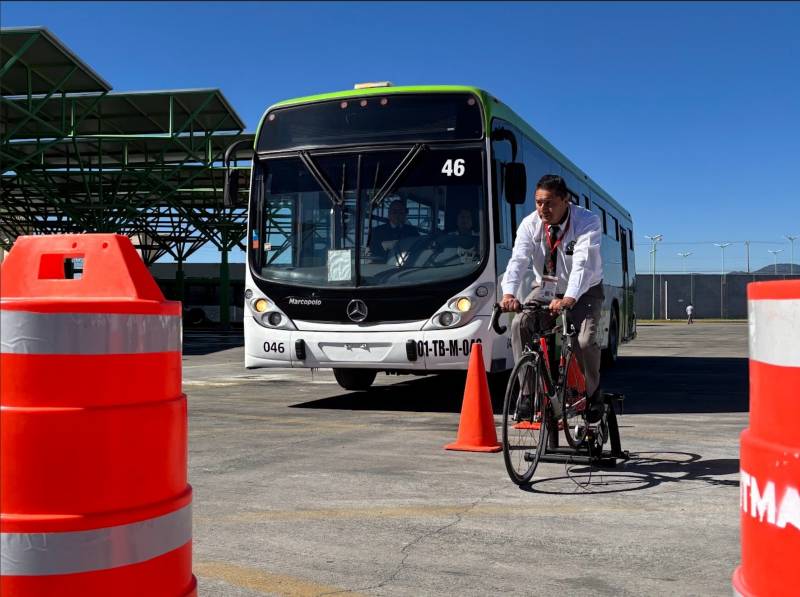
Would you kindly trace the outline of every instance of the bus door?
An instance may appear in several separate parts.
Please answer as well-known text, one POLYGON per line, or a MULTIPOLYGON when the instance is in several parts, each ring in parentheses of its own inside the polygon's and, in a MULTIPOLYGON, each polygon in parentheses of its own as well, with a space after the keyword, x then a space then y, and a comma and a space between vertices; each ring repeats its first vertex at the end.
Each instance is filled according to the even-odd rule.
POLYGON ((627 231, 621 226, 619 226, 620 236, 620 243, 621 253, 623 298, 622 311, 620 315, 620 327, 619 334, 621 339, 625 339, 629 337, 631 330, 631 317, 632 309, 630 287, 628 271, 628 238, 627 231))

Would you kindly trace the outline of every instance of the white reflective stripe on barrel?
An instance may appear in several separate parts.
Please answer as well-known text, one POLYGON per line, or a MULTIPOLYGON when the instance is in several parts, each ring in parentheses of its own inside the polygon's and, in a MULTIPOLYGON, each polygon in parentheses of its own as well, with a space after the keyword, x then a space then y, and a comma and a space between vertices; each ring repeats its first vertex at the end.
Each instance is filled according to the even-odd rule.
POLYGON ((30 533, 0 533, 0 576, 36 576, 81 573, 108 569, 143 562, 165 554, 184 545, 192 539, 191 504, 165 515, 134 523, 85 531, 30 533))
POLYGON ((182 324, 180 315, 159 315, 96 313, 44 313, 23 311, 1 310, 0 315, 0 345, 2 353, 25 354, 65 354, 86 355, 147 353, 181 351, 182 324))
POLYGON ((762 299, 748 301, 749 337, 749 358, 767 364, 788 367, 800 367, 800 299, 762 299))

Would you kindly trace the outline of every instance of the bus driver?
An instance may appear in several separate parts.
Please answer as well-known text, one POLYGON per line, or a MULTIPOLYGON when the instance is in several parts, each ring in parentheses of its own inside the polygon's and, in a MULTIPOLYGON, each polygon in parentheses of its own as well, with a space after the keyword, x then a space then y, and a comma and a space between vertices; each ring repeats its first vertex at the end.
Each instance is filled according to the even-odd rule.
MULTIPOLYGON (((601 351, 596 341, 596 333, 600 318, 603 299, 600 218, 589 211, 570 202, 566 185, 562 176, 547 174, 538 181, 535 191, 536 210, 524 218, 519 226, 511 257, 502 281, 503 295, 501 306, 504 311, 520 311, 520 303, 515 297, 521 277, 531 258, 535 280, 524 302, 549 302, 551 312, 555 314, 563 308, 571 309, 571 318, 579 334, 575 352, 584 370, 588 400, 587 419, 593 423, 599 421, 602 412, 599 386, 601 351)), ((530 342, 532 319, 523 313, 514 318, 512 325, 512 345, 515 361, 520 358, 524 346, 530 342)), ((530 397, 523 394, 519 407, 530 409, 530 397)))
POLYGON ((419 236, 418 229, 406 222, 408 213, 405 204, 402 199, 397 198, 390 202, 388 213, 389 219, 387 223, 375 227, 372 231, 369 246, 370 255, 375 258, 386 259, 388 255, 389 250, 393 248, 397 241, 407 238, 419 236))

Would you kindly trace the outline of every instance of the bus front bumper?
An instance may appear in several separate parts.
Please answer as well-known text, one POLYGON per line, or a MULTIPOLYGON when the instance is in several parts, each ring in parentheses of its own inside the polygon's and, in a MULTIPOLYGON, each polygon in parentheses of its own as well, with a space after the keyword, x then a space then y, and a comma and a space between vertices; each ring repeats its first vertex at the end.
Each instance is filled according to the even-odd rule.
POLYGON ((324 368, 362 368, 384 370, 430 371, 463 370, 467 368, 472 346, 477 342, 482 343, 485 368, 491 371, 492 355, 497 354, 505 361, 509 341, 506 336, 498 336, 487 329, 488 317, 478 316, 464 326, 452 329, 405 331, 361 331, 346 332, 281 330, 264 328, 255 322, 252 317, 245 317, 245 366, 249 368, 273 367, 324 368))

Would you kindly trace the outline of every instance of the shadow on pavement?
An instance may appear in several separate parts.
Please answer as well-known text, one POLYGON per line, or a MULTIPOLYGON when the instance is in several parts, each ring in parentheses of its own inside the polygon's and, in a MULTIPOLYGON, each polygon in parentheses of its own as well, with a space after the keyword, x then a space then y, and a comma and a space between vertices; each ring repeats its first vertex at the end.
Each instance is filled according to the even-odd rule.
POLYGON ((612 468, 599 469, 583 465, 564 465, 564 476, 540 478, 520 488, 525 491, 544 494, 617 493, 636 491, 650 488, 663 484, 698 481, 717 486, 728 486, 737 487, 740 483, 738 477, 730 479, 724 477, 739 473, 739 459, 717 459, 703 460, 699 454, 680 452, 669 452, 653 453, 641 452, 631 455, 631 459, 612 468))
POLYGON ((195 329, 189 330, 185 329, 183 335, 183 347, 182 354, 186 356, 204 355, 244 346, 244 337, 241 329, 234 329, 229 331, 213 330, 199 330, 195 329))
MULTIPOLYGON (((291 405, 292 408, 380 411, 455 413, 459 413, 461 409, 466 373, 449 373, 422 377, 410 376, 400 377, 405 380, 391 385, 375 386, 364 392, 347 392, 327 398, 291 405)), ((502 412, 502 389, 493 392, 493 406, 496 413, 502 412), (494 396, 500 396, 499 401, 494 396)))
POLYGON ((619 358, 617 366, 601 374, 601 382, 604 389, 625 394, 624 414, 689 413, 718 413, 747 412, 749 407, 748 394, 748 358, 700 357, 631 357, 619 358))
MULTIPOLYGON (((602 386, 606 391, 625 393, 624 414, 693 413, 727 413, 748 411, 748 360, 744 358, 698 357, 631 357, 619 358, 617 366, 601 374, 602 386)), ((415 412, 460 413, 465 379, 465 374, 455 374, 408 377, 406 381, 386 386, 376 386, 365 392, 346 392, 335 396, 292 405, 297 408, 415 412)), ((489 377, 494 414, 501 414, 507 375, 494 374, 489 377)))

